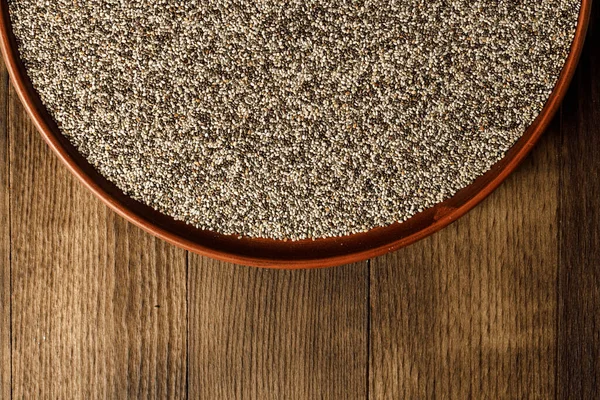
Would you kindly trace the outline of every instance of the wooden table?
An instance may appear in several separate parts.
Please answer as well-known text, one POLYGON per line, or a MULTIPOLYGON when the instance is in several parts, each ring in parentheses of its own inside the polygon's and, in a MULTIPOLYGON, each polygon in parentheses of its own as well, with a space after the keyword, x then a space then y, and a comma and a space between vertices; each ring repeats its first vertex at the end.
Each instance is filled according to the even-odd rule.
POLYGON ((596 2, 585 51, 571 89, 550 129, 526 161, 492 196, 459 221, 431 237, 398 252, 353 265, 314 271, 269 271, 227 264, 191 254, 157 240, 116 216, 79 184, 49 151, 33 127, 8 82, 5 68, 0 69, 0 398, 110 398, 137 397, 225 399, 240 398, 316 399, 469 397, 480 398, 594 398, 600 393, 600 6, 596 2))

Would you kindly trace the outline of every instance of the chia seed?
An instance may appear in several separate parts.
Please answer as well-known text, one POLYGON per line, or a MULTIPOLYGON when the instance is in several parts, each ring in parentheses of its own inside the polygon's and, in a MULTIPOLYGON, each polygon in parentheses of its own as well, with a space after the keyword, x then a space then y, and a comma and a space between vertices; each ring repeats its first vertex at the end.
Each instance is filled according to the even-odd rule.
POLYGON ((580 7, 580 0, 426 0, 287 0, 53 0, 9 0, 10 14, 21 57, 33 84, 59 128, 96 169, 128 195, 176 219, 225 234, 292 240, 346 235, 401 221, 451 196, 491 168, 519 138, 539 114, 554 87, 573 40, 580 7))

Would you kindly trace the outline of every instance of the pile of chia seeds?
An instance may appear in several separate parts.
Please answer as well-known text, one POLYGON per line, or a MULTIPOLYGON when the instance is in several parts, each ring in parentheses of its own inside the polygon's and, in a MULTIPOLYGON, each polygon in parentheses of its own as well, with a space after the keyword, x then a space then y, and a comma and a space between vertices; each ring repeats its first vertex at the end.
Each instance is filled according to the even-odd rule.
POLYGON ((553 89, 571 46, 581 5, 578 0, 106 0, 9 0, 10 15, 21 55, 35 88, 62 132, 99 172, 130 196, 170 216, 202 228, 227 234, 292 240, 346 235, 401 221, 449 197, 491 168, 533 123, 553 89))

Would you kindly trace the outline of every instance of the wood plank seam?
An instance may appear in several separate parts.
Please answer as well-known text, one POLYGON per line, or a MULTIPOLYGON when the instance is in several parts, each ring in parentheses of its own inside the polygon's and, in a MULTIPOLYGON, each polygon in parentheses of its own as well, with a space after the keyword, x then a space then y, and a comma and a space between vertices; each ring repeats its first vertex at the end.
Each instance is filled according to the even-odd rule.
POLYGON ((366 321, 366 344, 367 348, 366 355, 366 364, 365 368, 366 372, 366 387, 365 391, 366 395, 366 399, 370 399, 370 368, 371 346, 371 265, 372 259, 368 259, 366 264, 367 274, 367 295, 366 306, 367 310, 366 321))
POLYGON ((12 308, 12 295, 13 291, 12 284, 12 223, 11 200, 12 179, 10 158, 11 148, 11 141, 9 136, 11 133, 8 128, 9 124, 9 119, 13 115, 9 111, 9 92, 8 88, 10 84, 10 80, 8 74, 4 78, 4 84, 7 89, 5 92, 5 106, 6 118, 7 152, 7 174, 9 186, 8 197, 8 204, 9 222, 8 226, 9 236, 9 315, 10 320, 9 325, 10 348, 9 353, 11 358, 10 369, 10 398, 13 399, 12 364, 12 351, 13 331, 12 308))
POLYGON ((186 280, 185 285, 186 295, 186 361, 185 359, 186 367, 185 388, 185 392, 186 400, 190 398, 189 390, 190 358, 189 344, 190 342, 189 335, 190 337, 190 328, 189 295, 189 276, 190 252, 186 250, 185 253, 185 272, 186 280))
MULTIPOLYGON (((9 388, 3 388, 0 394, 8 392, 9 398, 12 398, 12 299, 12 244, 11 240, 12 236, 11 199, 11 185, 10 156, 9 119, 11 115, 9 108, 9 94, 10 82, 8 73, 2 60, 2 80, 1 84, 2 98, 2 111, 3 117, 2 126, 5 144, 3 151, 5 166, 4 166, 7 189, 5 194, 4 205, 7 216, 5 216, 5 227, 8 238, 3 238, 9 242, 6 247, 8 266, 8 276, 4 276, 5 271, 2 271, 3 279, 7 279, 8 283, 4 282, 0 290, 5 290, 8 285, 8 293, 3 293, 3 303, 6 295, 8 296, 8 348, 2 350, 8 352, 8 363, 1 368, 6 369, 7 367, 8 371, 2 371, 2 375, 8 374, 7 378, 2 377, 2 380, 7 379, 9 388)), ((2 304, 5 308, 7 304, 2 304)), ((3 356, 3 363, 5 361, 3 356)), ((6 264, 3 268, 7 267, 6 264)))

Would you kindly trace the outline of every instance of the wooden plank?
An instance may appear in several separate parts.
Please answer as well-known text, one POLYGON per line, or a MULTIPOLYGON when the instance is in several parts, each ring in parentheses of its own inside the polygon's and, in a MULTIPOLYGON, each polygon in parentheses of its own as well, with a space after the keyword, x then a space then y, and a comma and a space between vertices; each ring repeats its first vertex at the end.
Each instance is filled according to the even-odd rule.
POLYGON ((522 166, 491 196, 462 219, 435 235, 403 250, 374 260, 371 271, 371 322, 370 391, 373 398, 550 398, 555 394, 556 314, 558 167, 558 124, 556 120, 552 127, 522 166))
POLYGON ((7 399, 11 398, 11 336, 10 313, 10 203, 9 198, 10 194, 9 175, 9 151, 7 131, 7 125, 8 111, 7 107, 8 91, 8 76, 4 63, 0 59, 0 398, 7 399))
POLYGON ((223 263, 190 254, 189 277, 189 380, 190 398, 220 399, 246 398, 261 399, 313 399, 320 398, 343 399, 362 399, 366 397, 367 337, 367 299, 368 277, 366 262, 337 268, 307 271, 282 271, 262 270, 223 263))
POLYGON ((600 392, 600 198, 600 53, 600 4, 595 1, 585 47, 574 83, 571 87, 562 109, 562 157, 560 186, 561 190, 560 217, 560 260, 558 294, 559 299, 558 372, 558 398, 597 398, 600 392))
POLYGON ((12 384, 14 398, 113 398, 136 397, 181 398, 185 396, 186 370, 186 253, 151 237, 117 217, 72 177, 42 141, 25 114, 15 94, 12 90, 10 98, 11 183, 12 243, 12 323, 13 327, 12 384))

